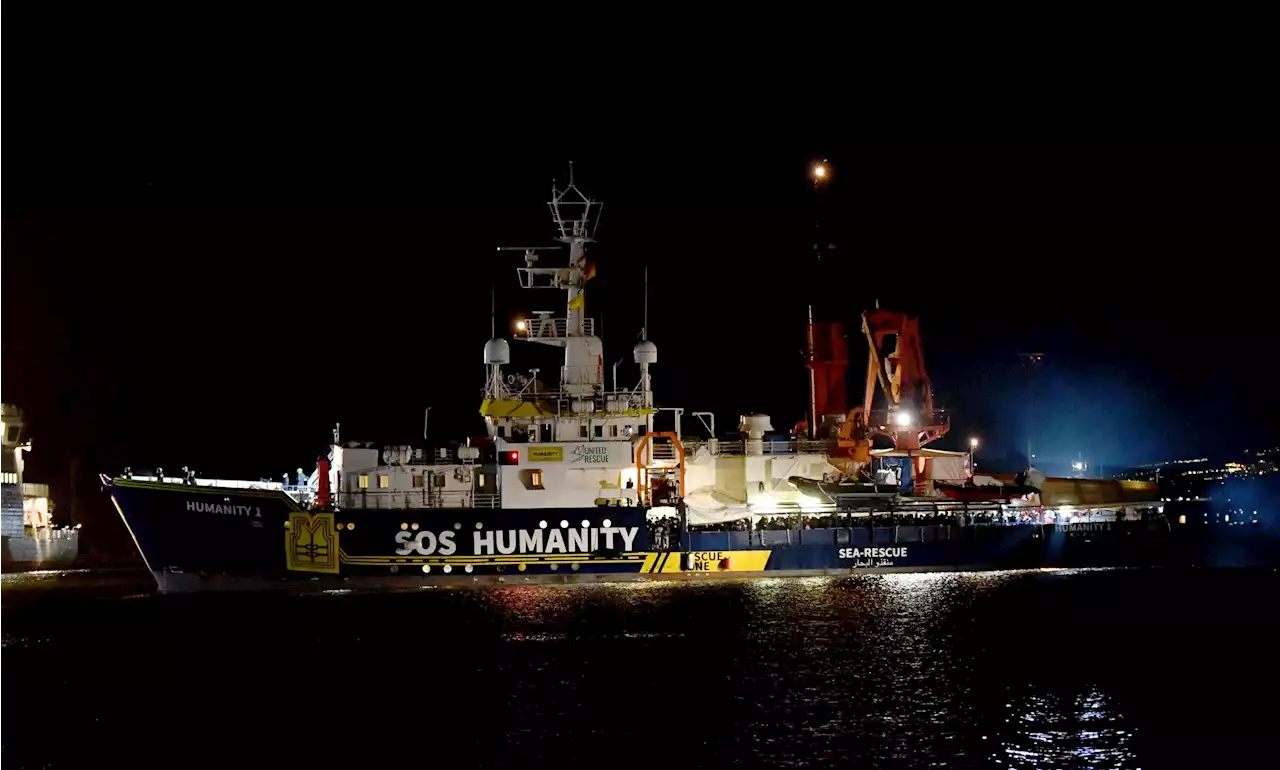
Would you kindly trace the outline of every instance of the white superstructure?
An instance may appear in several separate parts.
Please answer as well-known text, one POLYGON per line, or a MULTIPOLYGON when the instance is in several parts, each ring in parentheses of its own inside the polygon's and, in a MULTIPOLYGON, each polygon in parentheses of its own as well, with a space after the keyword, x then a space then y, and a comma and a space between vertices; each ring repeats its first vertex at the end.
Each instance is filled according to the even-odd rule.
POLYGON ((481 463, 478 449, 467 445, 429 457, 408 447, 340 446, 335 439, 330 482, 341 507, 400 509, 426 507, 495 507, 533 509, 645 504, 659 508, 682 497, 692 524, 760 514, 821 511, 831 506, 800 492, 788 477, 836 481, 841 472, 829 462, 830 441, 769 441, 772 426, 768 415, 743 415, 736 441, 718 441, 710 412, 693 413, 711 435, 700 441, 686 441, 682 433, 683 409, 673 409, 674 431, 654 433, 655 402, 650 369, 658 363, 658 348, 648 337, 647 321, 633 350, 635 384, 628 388, 605 382, 603 341, 595 335, 595 321, 586 314, 586 287, 596 271, 586 253, 602 206, 576 189, 571 176, 565 189, 553 188, 549 205, 561 246, 500 248, 499 252, 522 251, 525 265, 517 269, 522 288, 560 297, 561 310, 536 311, 517 326, 516 341, 564 348, 564 362, 557 373, 513 366, 511 344, 495 335, 484 345, 485 385, 480 410, 495 448, 496 463, 481 463), (546 265, 567 250, 569 259, 546 265))
POLYGON ((657 348, 644 334, 632 353, 641 373, 635 387, 621 388, 605 384, 602 341, 594 334, 595 320, 586 316, 585 289, 595 270, 586 253, 602 205, 582 195, 571 179, 562 191, 554 187, 549 205, 563 248, 568 248, 568 264, 542 265, 538 248, 523 249, 525 266, 518 270, 523 289, 559 291, 563 299, 563 316, 554 311, 536 311, 533 318, 520 323, 518 340, 564 348, 564 363, 559 373, 540 374, 538 370, 503 371, 511 362, 507 342, 494 338, 485 346, 485 362, 489 370, 481 411, 496 449, 503 507, 540 508, 592 505, 600 498, 611 498, 622 504, 636 504, 651 486, 651 478, 679 471, 673 436, 650 437, 655 410, 648 368, 657 361, 657 348))
POLYGON ((3 504, 0 508, 0 533, 7 537, 39 537, 54 529, 69 530, 70 526, 56 526, 53 519, 53 506, 47 484, 24 480, 25 456, 32 450, 32 440, 24 435, 25 424, 23 411, 15 405, 3 404, 0 408, 0 443, 3 447, 3 474, 0 480, 3 504))

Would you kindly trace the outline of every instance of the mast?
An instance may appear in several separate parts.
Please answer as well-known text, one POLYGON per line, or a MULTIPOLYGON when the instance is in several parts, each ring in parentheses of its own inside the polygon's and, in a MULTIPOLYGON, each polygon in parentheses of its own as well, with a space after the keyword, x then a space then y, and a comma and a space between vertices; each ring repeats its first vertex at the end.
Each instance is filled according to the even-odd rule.
POLYGON ((523 250, 525 265, 516 269, 523 289, 553 289, 564 298, 564 310, 532 310, 533 317, 516 323, 517 339, 565 349, 558 387, 538 381, 537 369, 529 369, 529 377, 514 372, 502 380, 498 362, 509 363, 509 351, 494 338, 485 352, 492 385, 480 407, 500 460, 499 485, 504 501, 510 493, 533 507, 560 507, 581 493, 595 500, 602 496, 648 501, 652 482, 660 488, 683 490, 683 451, 678 441, 680 410, 676 410, 675 433, 653 431, 654 407, 649 369, 657 362, 657 346, 649 339, 646 271, 644 326, 632 352, 641 374, 636 387, 617 390, 616 367, 614 388, 609 390, 604 379, 602 342, 596 335, 599 325, 586 314, 586 286, 596 271, 587 255, 603 206, 577 189, 571 164, 568 184, 561 188, 553 181, 549 208, 560 245, 549 247, 499 247, 499 251, 523 250), (561 490, 556 494, 523 495, 530 482, 519 475, 519 461, 534 462, 538 455, 532 447, 522 452, 519 444, 571 444, 575 458, 558 464, 567 448, 544 452, 551 466, 537 468, 538 490, 561 490), (563 250, 551 264, 543 264, 544 252, 563 250), (630 493, 619 487, 621 475, 628 477, 630 493))
POLYGON ((590 399, 604 386, 602 351, 602 342, 595 335, 595 323, 585 314, 585 285, 594 276, 594 265, 587 259, 586 246, 592 242, 603 204, 589 198, 576 187, 573 177, 573 168, 571 163, 568 186, 558 190, 554 181, 549 208, 558 233, 556 239, 568 247, 568 266, 546 267, 539 265, 540 253, 565 247, 499 247, 499 250, 524 250, 526 266, 518 269, 522 289, 554 289, 565 293, 565 316, 556 318, 554 311, 535 311, 523 334, 525 340, 565 348, 565 359, 560 378, 560 390, 571 398, 590 399))
POLYGON ((824 231, 822 219, 823 202, 833 172, 825 159, 814 165, 812 169, 814 217, 813 256, 809 266, 810 280, 804 291, 811 298, 807 308, 806 355, 809 372, 808 433, 810 438, 817 438, 824 418, 830 415, 845 415, 847 411, 847 395, 846 376, 848 358, 843 321, 839 320, 838 301, 833 307, 831 287, 836 283, 832 267, 835 246, 824 231))
MULTIPOLYGON (((809 438, 815 441, 821 419, 818 409, 815 338, 813 305, 811 301, 808 306, 808 315, 806 331, 809 378, 809 438)), ((827 160, 814 164, 811 172, 814 190, 814 240, 813 247, 817 262, 821 263, 822 254, 821 210, 821 194, 828 176, 827 160)), ((817 276, 820 280, 822 276, 819 271, 817 276)))
POLYGON ((813 308, 812 303, 808 307, 807 342, 807 350, 809 367, 809 387, 810 391, 809 408, 810 419, 809 430, 809 438, 814 441, 817 436, 818 425, 820 420, 817 409, 816 372, 813 308))
POLYGON ((643 276, 643 315, 642 340, 647 341, 648 323, 648 295, 649 291, 648 274, 648 268, 645 264, 643 276))
MULTIPOLYGON (((633 359, 640 366, 640 383, 632 390, 617 391, 615 366, 615 391, 607 391, 603 365, 603 343, 596 335, 596 321, 585 314, 585 286, 595 275, 594 263, 587 258, 587 245, 593 241, 603 204, 586 196, 575 186, 571 163, 569 184, 561 190, 553 181, 551 200, 547 203, 562 246, 544 247, 499 247, 498 251, 524 251, 525 266, 517 269, 521 287, 527 289, 550 289, 563 292, 565 300, 565 315, 557 318, 554 311, 532 311, 535 317, 519 323, 519 339, 564 348, 565 352, 559 387, 555 394, 542 390, 542 399, 557 416, 575 420, 623 419, 622 427, 628 431, 638 427, 630 422, 639 415, 652 428, 653 398, 649 369, 657 360, 657 347, 648 337, 648 271, 645 267, 644 320, 640 340, 633 349, 633 359), (568 265, 544 266, 540 261, 542 252, 561 250, 568 246, 568 265)), ((502 391, 497 369, 492 369, 490 380, 497 385, 489 397, 495 400, 502 391)), ((509 362, 505 348, 501 356, 504 364, 509 362)))
POLYGON ((585 299, 584 293, 587 267, 585 248, 587 242, 593 240, 594 226, 591 221, 593 205, 598 211, 600 206, 576 189, 573 179, 573 165, 570 161, 569 184, 564 190, 558 192, 553 181, 552 199, 548 204, 560 233, 558 240, 569 245, 569 274, 565 286, 567 297, 566 335, 570 337, 587 337, 584 309, 585 299))
MULTIPOLYGON (((644 293, 643 324, 641 332, 641 341, 634 347, 633 356, 640 369, 640 386, 643 408, 653 408, 653 397, 649 370, 650 364, 656 363, 656 347, 648 338, 648 269, 646 264, 644 271, 644 293)), ((650 431, 652 429, 652 415, 647 422, 650 431)))

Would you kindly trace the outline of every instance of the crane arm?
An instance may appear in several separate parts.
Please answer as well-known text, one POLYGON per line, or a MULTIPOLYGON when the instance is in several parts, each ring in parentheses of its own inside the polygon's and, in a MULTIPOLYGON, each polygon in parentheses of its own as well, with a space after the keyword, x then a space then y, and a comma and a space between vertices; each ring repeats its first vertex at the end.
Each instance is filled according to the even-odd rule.
POLYGON ((944 435, 949 428, 949 423, 935 420, 932 387, 928 376, 917 319, 903 313, 877 308, 863 313, 863 329, 868 343, 869 351, 862 404, 850 412, 838 436, 841 447, 868 459, 871 442, 875 435, 883 435, 893 440, 896 448, 905 450, 916 449, 944 435), (884 393, 889 410, 910 409, 913 421, 911 425, 893 426, 888 412, 878 413, 873 408, 877 383, 884 393))

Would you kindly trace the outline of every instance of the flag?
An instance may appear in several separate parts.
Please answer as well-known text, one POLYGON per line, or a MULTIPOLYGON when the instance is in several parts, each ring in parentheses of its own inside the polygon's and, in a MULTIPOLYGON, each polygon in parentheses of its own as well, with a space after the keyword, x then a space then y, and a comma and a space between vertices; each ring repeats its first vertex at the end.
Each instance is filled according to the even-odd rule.
POLYGON ((585 297, 584 293, 580 293, 568 302, 568 308, 571 310, 581 309, 584 305, 585 297))
POLYGON ((584 282, 590 280, 596 276, 596 266, 594 261, 587 261, 584 271, 584 282))

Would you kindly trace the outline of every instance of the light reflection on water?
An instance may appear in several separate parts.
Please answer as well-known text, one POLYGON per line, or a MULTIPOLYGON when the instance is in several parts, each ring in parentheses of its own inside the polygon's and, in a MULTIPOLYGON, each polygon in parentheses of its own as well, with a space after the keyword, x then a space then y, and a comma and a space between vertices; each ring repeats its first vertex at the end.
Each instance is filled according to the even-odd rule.
MULTIPOLYGON (((1268 667, 1234 679, 1183 679, 1177 689, 1150 686, 1180 669, 1185 650, 1245 637, 1259 650, 1277 642, 1277 629, 1244 610, 1263 606, 1278 586, 1275 573, 1131 571, 932 573, 852 577, 496 588, 384 594, 334 593, 315 599, 270 594, 47 601, 5 607, 4 646, 7 685, 28 693, 30 702, 6 729, 5 760, 23 764, 81 765, 111 747, 182 766, 183 746, 202 745, 214 761, 223 743, 210 737, 239 734, 259 703, 297 703, 291 670, 325 672, 326 712, 340 729, 325 737, 324 756, 337 765, 349 749, 358 765, 385 748, 388 724, 409 719, 466 758, 465 766, 572 766, 660 757, 688 766, 833 764, 875 767, 1133 767, 1191 762, 1201 744, 1214 745, 1214 760, 1252 734, 1239 724, 1214 726, 1214 702, 1257 699, 1268 667), (23 743, 54 710, 83 741, 23 743), (145 713, 147 741, 136 742, 138 712, 145 713), (1187 617, 1213 617, 1216 623, 1187 625, 1187 617), (154 709, 156 702, 183 703, 182 709, 154 709)), ((267 762, 274 743, 266 741, 255 764, 267 762)))
POLYGON ((0 574, 0 580, 6 585, 20 586, 26 584, 78 575, 91 575, 91 570, 36 570, 24 572, 12 572, 0 574))
POLYGON ((1050 694, 1029 695, 1018 703, 1006 704, 1008 709, 1006 721, 1012 725, 1001 748, 1005 756, 993 755, 993 762, 1018 767, 1062 767, 1080 763, 1092 767, 1121 767, 1136 766, 1137 760, 1131 748, 1132 730, 1122 728, 1128 723, 1107 695, 1093 686, 1073 697, 1050 694))
MULTIPOLYGON (((1044 726, 1103 719, 1109 707, 1100 692, 1081 702, 1090 708, 1076 715, 1073 704, 1029 703, 1025 714, 979 728, 964 703, 984 696, 970 675, 969 648, 953 644, 954 637, 972 632, 965 610, 1010 582, 1043 577, 1041 572, 1014 572, 900 574, 839 579, 826 577, 757 580, 734 584, 667 583, 577 587, 562 591, 525 587, 497 589, 485 599, 510 621, 556 627, 591 609, 609 605, 629 621, 649 625, 665 606, 714 602, 715 612, 696 616, 710 625, 695 623, 690 633, 588 629, 550 633, 509 633, 503 641, 571 645, 575 640, 644 639, 657 644, 680 639, 687 644, 680 653, 695 672, 692 686, 712 671, 726 671, 708 705, 731 711, 738 750, 783 761, 782 753, 794 750, 827 761, 887 763, 946 763, 946 757, 983 757, 978 763, 1023 766, 1138 766, 1122 730, 1100 727, 1070 731, 1044 726), (719 628, 717 617, 737 606, 747 610, 730 628, 719 628)), ((531 697, 538 688, 521 686, 520 693, 531 697)), ((524 709, 533 721, 541 706, 524 709)), ((526 727, 519 726, 511 736, 526 736, 526 727)))

